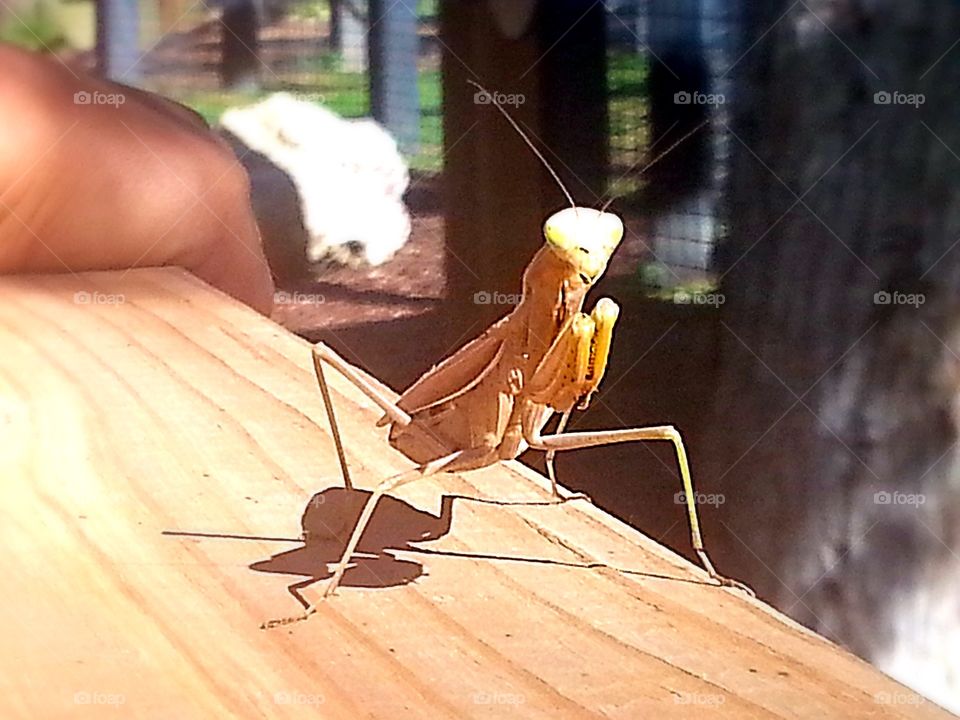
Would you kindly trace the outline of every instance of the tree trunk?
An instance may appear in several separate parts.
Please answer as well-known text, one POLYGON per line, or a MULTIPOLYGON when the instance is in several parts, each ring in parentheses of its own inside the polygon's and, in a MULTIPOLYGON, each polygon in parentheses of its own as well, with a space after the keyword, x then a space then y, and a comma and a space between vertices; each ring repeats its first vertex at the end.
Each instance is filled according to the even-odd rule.
POLYGON ((343 0, 328 0, 330 19, 328 41, 328 50, 336 51, 340 48, 342 33, 343 0))
POLYGON ((713 544, 725 573, 737 570, 765 597, 811 627, 946 701, 960 702, 960 688, 946 677, 950 663, 956 674, 959 660, 946 644, 960 629, 960 504, 956 468, 960 334, 960 195, 956 192, 960 161, 960 126, 956 122, 955 93, 960 77, 960 49, 953 48, 960 25, 960 4, 886 0, 871 4, 820 1, 805 4, 773 3, 750 21, 748 44, 767 32, 732 71, 747 79, 734 101, 734 144, 729 235, 719 256, 723 294, 722 367, 710 468, 703 489, 727 496, 718 514, 728 532, 713 544), (931 664, 901 673, 907 657, 931 664))

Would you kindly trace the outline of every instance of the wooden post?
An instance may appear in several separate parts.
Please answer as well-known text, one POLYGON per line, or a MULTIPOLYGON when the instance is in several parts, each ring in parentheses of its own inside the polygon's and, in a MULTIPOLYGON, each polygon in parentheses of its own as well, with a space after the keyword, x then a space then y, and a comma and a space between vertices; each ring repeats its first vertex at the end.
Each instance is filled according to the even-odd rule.
MULTIPOLYGON (((552 0, 540 3, 537 19, 542 58, 533 71, 540 71, 543 97, 540 108, 544 132, 543 138, 550 150, 547 156, 578 204, 592 206, 604 195, 608 166, 608 118, 605 31, 606 10, 603 3, 595 3, 582 0, 552 0)), ((557 209, 562 203, 562 198, 550 208, 557 209)), ((552 180, 543 179, 555 187, 552 180)))
POLYGON ((260 19, 254 0, 228 0, 224 7, 221 22, 221 63, 220 70, 222 86, 226 88, 256 89, 259 85, 260 70, 262 65, 258 55, 259 44, 258 35, 260 19))
MULTIPOLYGON (((603 191, 600 177, 605 166, 606 117, 601 6, 572 0, 539 5, 524 29, 524 16, 513 6, 492 2, 442 2, 440 15, 443 56, 445 187, 448 295, 453 317, 487 322, 509 311, 508 303, 477 303, 487 298, 508 300, 519 292, 522 269, 542 240, 542 224, 547 214, 567 204, 562 193, 541 164, 499 114, 465 82, 471 78, 514 102, 506 107, 586 206, 603 191), (507 23, 504 16, 516 13, 507 23)), ((464 330, 459 321, 452 328, 454 335, 464 330)))

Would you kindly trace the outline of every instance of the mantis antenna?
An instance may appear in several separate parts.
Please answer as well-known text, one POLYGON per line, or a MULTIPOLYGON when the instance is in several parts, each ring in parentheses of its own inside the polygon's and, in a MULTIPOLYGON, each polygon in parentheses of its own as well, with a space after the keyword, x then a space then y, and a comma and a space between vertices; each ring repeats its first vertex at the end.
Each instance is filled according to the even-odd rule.
POLYGON ((471 79, 467 79, 468 83, 474 86, 489 97, 492 103, 497 109, 507 120, 537 157, 548 171, 556 182, 574 209, 577 207, 571 195, 561 181, 559 177, 538 149, 520 127, 519 125, 501 105, 497 101, 495 95, 479 84, 471 79))
MULTIPOLYGON (((695 127, 669 146, 669 147, 657 156, 640 171, 640 176, 644 173, 651 167, 657 163, 670 153, 677 147, 688 139, 700 130, 710 122, 709 118, 700 123, 695 127)), ((603 213, 617 197, 613 196, 600 208, 603 213)))

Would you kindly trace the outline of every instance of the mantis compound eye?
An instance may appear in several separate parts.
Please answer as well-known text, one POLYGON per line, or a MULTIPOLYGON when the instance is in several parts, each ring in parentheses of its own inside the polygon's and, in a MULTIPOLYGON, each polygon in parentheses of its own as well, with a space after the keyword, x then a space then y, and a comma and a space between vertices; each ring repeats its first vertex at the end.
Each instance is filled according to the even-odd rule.
POLYGON ((604 233, 604 246, 608 253, 612 254, 623 238, 624 232, 624 227, 622 222, 618 216, 610 213, 603 213, 600 220, 605 224, 604 233))
POLYGON ((571 244, 569 228, 563 227, 563 223, 557 222, 551 218, 544 226, 544 235, 548 242, 561 249, 570 249, 571 244))

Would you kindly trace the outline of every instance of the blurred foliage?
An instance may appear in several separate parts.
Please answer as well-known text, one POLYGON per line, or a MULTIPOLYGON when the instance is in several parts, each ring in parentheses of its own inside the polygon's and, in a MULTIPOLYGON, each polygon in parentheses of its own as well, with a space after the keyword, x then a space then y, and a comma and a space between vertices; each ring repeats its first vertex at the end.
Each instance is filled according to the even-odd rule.
POLYGON ((330 8, 328 0, 297 0, 290 3, 285 14, 290 17, 301 19, 312 20, 329 21, 330 15, 330 8))
POLYGON ((648 262, 641 262, 637 267, 636 279, 642 295, 653 300, 662 300, 681 305, 690 304, 689 298, 701 295, 710 295, 717 292, 719 285, 714 277, 699 277, 694 279, 680 278, 668 267, 663 263, 656 260, 652 260, 648 262))
POLYGON ((432 19, 436 17, 438 13, 439 0, 418 0, 416 8, 417 15, 422 19, 432 19))
POLYGON ((55 2, 38 1, 19 8, 16 13, 10 8, 4 6, 0 12, 0 41, 37 51, 56 51, 62 49, 67 42, 57 17, 55 2))
MULTIPOLYGON (((296 0, 288 6, 286 15, 290 17, 324 21, 329 21, 330 15, 330 4, 328 0, 296 0)), ((416 10, 418 17, 424 20, 433 20, 438 14, 438 0, 418 0, 416 10)))
MULTIPOLYGON (((678 303, 678 298, 684 296, 708 295, 717 291, 719 286, 716 280, 711 277, 699 277, 695 279, 681 279, 665 264, 659 261, 649 261, 639 263, 636 272, 636 279, 641 293, 644 297, 671 302, 678 303)), ((686 304, 681 301, 679 304, 686 304)))

